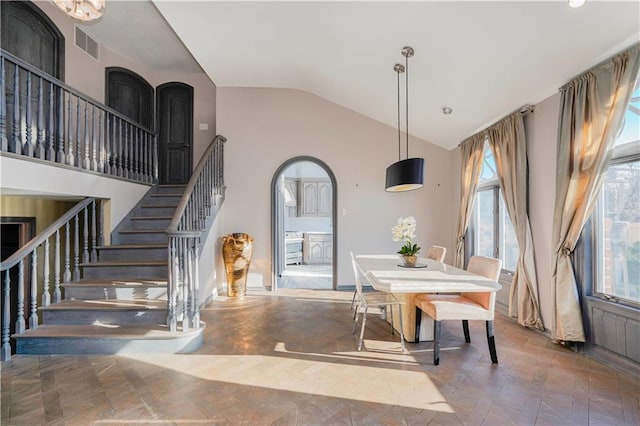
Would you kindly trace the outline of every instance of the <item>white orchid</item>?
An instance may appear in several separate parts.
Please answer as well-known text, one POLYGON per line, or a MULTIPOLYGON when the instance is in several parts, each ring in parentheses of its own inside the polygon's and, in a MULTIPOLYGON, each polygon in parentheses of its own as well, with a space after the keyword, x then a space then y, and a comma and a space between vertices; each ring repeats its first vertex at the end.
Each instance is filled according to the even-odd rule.
POLYGON ((392 234, 392 239, 395 241, 404 241, 405 243, 398 253, 405 255, 414 255, 420 251, 420 247, 414 243, 416 236, 415 232, 416 228, 416 221, 413 215, 405 218, 401 217, 397 221, 396 225, 391 228, 392 234))

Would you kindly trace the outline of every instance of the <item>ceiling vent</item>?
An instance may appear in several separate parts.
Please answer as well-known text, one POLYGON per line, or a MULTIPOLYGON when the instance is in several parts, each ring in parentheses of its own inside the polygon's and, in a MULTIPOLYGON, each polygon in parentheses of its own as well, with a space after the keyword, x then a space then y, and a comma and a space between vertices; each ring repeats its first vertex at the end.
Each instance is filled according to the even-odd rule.
POLYGON ((99 43, 86 33, 79 27, 75 25, 75 42, 76 46, 87 53, 95 59, 99 60, 99 43))

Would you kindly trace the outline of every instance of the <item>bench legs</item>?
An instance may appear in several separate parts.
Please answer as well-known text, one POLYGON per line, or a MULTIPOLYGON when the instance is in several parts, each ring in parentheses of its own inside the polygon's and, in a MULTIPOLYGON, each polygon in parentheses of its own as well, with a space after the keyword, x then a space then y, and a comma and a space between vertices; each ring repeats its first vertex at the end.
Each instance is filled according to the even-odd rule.
POLYGON ((441 321, 435 320, 434 321, 434 338, 433 342, 434 362, 433 360, 434 365, 439 365, 440 346, 441 330, 441 321))

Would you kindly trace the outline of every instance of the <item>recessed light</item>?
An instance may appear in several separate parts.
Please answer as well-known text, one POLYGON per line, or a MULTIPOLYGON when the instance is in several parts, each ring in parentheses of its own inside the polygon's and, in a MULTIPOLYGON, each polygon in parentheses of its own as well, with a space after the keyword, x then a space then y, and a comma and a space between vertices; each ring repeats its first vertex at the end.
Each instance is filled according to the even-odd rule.
POLYGON ((573 8, 577 8, 583 6, 586 2, 586 0, 569 0, 568 2, 570 7, 573 8))
POLYGON ((452 108, 448 107, 443 107, 442 110, 443 114, 448 115, 452 114, 453 111, 452 108))

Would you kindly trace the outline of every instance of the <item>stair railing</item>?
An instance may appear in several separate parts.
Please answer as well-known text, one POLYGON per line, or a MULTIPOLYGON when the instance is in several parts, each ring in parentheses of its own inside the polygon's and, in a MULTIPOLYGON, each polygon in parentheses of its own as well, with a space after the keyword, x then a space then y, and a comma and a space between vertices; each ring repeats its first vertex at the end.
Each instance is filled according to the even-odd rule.
POLYGON ((177 331, 179 321, 182 326, 182 331, 187 331, 192 328, 200 328, 199 285, 199 250, 200 238, 206 226, 207 218, 212 214, 212 209, 224 195, 223 150, 226 138, 219 135, 214 138, 201 158, 189 181, 167 231, 168 237, 168 308, 167 323, 171 331, 177 331))
POLYGON ((80 279, 80 264, 97 260, 97 248, 103 244, 103 219, 102 204, 94 198, 86 198, 78 203, 22 247, 0 264, 0 275, 3 279, 2 305, 1 360, 6 361, 11 358, 10 336, 11 332, 11 311, 16 308, 15 334, 24 333, 27 327, 26 315, 28 318, 28 329, 35 329, 39 326, 38 311, 38 277, 41 281, 41 306, 47 306, 51 303, 58 303, 62 300, 61 283, 80 279), (17 295, 17 305, 13 307, 11 301, 12 282, 15 284, 17 295), (29 286, 29 301, 25 300, 25 288, 29 286), (40 264, 38 260, 38 251, 40 251, 43 259, 40 264), (30 268, 30 275, 25 273, 25 267, 30 268), (17 278, 12 277, 12 272, 17 273, 17 278), (53 293, 50 285, 53 277, 53 293), (28 275, 29 283, 25 282, 28 275))
POLYGON ((118 112, 79 92, 57 79, 43 72, 5 51, 0 48, 0 152, 43 160, 70 167, 119 177, 143 183, 157 182, 158 170, 157 140, 154 132, 136 123, 118 112))

